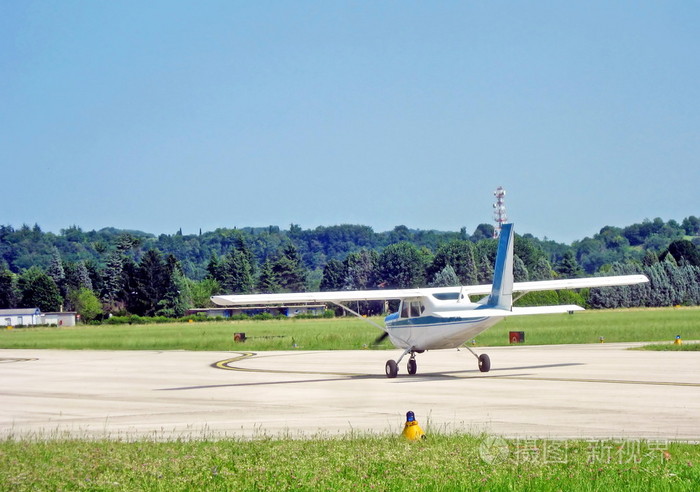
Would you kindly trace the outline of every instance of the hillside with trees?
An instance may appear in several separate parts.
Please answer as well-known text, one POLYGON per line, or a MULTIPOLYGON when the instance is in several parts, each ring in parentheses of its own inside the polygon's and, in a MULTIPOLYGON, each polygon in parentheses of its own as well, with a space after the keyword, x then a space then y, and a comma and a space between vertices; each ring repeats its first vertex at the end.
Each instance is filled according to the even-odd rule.
MULTIPOLYGON (((491 224, 481 224, 469 235, 464 227, 458 232, 413 230, 401 225, 380 234, 363 225, 338 225, 305 230, 294 224, 284 231, 278 227, 221 229, 192 235, 157 235, 111 228, 86 232, 74 225, 57 233, 43 232, 39 226, 0 226, 0 307, 39 307, 43 311, 78 310, 85 320, 98 319, 106 313, 175 317, 183 315, 189 308, 207 306, 211 295, 222 293, 287 292, 293 291, 392 288, 490 283, 496 247, 491 224)), ((681 222, 657 218, 623 228, 604 226, 599 233, 568 245, 526 234, 516 235, 514 268, 516 281, 614 274, 644 273, 651 279, 649 284, 612 290, 598 289, 580 293, 530 293, 520 303, 578 302, 593 307, 700 305, 700 219, 692 215, 681 222)))

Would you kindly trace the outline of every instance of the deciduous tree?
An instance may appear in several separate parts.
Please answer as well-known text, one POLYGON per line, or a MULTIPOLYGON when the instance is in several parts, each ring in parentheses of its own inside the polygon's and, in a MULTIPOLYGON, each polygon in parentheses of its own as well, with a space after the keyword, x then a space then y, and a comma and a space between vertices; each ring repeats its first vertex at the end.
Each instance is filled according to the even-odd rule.
POLYGON ((37 267, 32 267, 21 274, 18 281, 18 287, 20 295, 20 307, 30 308, 37 307, 44 312, 54 312, 59 310, 63 301, 58 288, 53 279, 37 267))

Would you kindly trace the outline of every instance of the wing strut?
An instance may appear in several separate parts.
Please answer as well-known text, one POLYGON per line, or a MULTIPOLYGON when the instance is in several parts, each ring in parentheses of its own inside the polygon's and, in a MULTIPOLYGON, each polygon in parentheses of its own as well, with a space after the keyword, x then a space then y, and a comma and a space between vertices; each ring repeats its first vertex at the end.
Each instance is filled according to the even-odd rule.
POLYGON ((341 302, 329 301, 337 306, 347 311, 355 316, 360 319, 378 328, 382 331, 386 332, 386 329, 380 325, 365 317, 364 317, 357 312, 345 305, 340 303, 341 302))

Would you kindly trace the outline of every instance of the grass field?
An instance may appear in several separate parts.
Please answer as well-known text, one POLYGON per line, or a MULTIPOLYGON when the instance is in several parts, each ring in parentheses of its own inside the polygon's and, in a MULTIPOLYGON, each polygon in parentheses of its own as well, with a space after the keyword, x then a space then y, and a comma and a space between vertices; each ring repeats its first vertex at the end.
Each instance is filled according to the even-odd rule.
MULTIPOLYGON (((71 328, 23 328, 11 330, 0 330, 0 348, 112 349, 117 350, 209 350, 213 351, 242 350, 327 350, 371 348, 373 340, 381 333, 377 328, 353 317, 328 319, 292 319, 261 321, 239 321, 137 325, 83 326, 71 328), (234 343, 233 334, 237 332, 246 333, 247 339, 244 343, 234 343)), ((599 343, 601 336, 608 342, 639 341, 673 341, 678 334, 685 340, 700 340, 700 308, 667 308, 663 309, 645 309, 586 311, 573 314, 514 317, 505 320, 477 337, 477 344, 483 346, 508 345, 508 331, 525 331, 525 344, 599 343)), ((386 340, 379 348, 394 348, 386 340)), ((375 318, 375 322, 382 324, 381 318, 375 318)))
POLYGON ((18 491, 87 490, 165 490, 170 491, 195 490, 496 490, 548 491, 577 490, 692 491, 700 484, 700 446, 660 441, 592 441, 506 440, 485 436, 453 435, 431 435, 426 441, 410 442, 395 436, 350 436, 346 438, 305 440, 277 439, 238 441, 129 442, 64 440, 0 442, 0 489, 18 491))
MULTIPOLYGON (((0 441, 0 491, 99 490, 351 490, 526 490, 538 491, 583 490, 692 491, 700 484, 700 445, 665 441, 559 441, 542 439, 504 440, 490 436, 442 435, 427 428, 429 440, 412 444, 396 436, 376 436, 350 435, 331 439, 323 437, 305 440, 264 437, 256 440, 211 440, 198 435, 189 440, 162 442, 146 440, 139 441, 44 438, 0 441)), ((0 348, 35 348, 153 350, 218 350, 362 349, 381 332, 354 317, 337 319, 246 321, 152 325, 90 326, 71 328, 26 328, 0 331, 0 348), (234 332, 245 332, 249 339, 244 343, 233 342, 234 332)), ((677 334, 685 340, 700 339, 700 308, 589 311, 573 314, 510 318, 478 337, 478 345, 508 345, 508 331, 524 331, 526 344, 597 343, 604 336, 606 342, 629 341, 663 341, 662 347, 690 347, 698 344, 670 345, 677 334)), ((385 341, 381 348, 392 348, 385 341)))
POLYGON ((685 343, 681 345, 671 344, 651 344, 640 347, 639 348, 643 350, 664 351, 700 351, 700 343, 685 343))

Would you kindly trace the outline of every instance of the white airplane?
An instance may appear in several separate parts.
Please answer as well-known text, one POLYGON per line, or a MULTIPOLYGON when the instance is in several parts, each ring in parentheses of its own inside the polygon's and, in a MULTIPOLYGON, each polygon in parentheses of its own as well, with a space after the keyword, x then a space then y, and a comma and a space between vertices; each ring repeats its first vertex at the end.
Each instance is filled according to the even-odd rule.
MULTIPOLYGON (((507 317, 525 315, 560 313, 569 313, 584 309, 576 305, 565 305, 526 307, 513 307, 513 301, 530 291, 554 290, 631 285, 650 281, 643 275, 614 276, 513 283, 513 224, 503 224, 495 262, 493 284, 455 287, 294 293, 212 296, 211 301, 220 306, 282 305, 293 303, 332 303, 376 326, 385 332, 377 339, 377 343, 388 337, 393 344, 404 351, 397 361, 387 360, 385 367, 386 376, 393 379, 398 373, 398 365, 405 356, 409 355, 407 370, 411 376, 417 372, 416 354, 429 350, 459 348, 482 332, 507 317), (384 327, 362 317, 343 303, 354 301, 368 301, 372 300, 400 300, 399 311, 385 317, 384 327), (471 302, 470 296, 485 295, 477 302, 471 302)), ((469 346, 464 346, 477 358, 480 371, 487 373, 490 369, 490 360, 487 354, 478 355, 469 346)))

